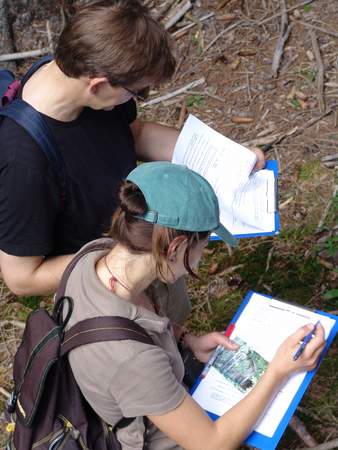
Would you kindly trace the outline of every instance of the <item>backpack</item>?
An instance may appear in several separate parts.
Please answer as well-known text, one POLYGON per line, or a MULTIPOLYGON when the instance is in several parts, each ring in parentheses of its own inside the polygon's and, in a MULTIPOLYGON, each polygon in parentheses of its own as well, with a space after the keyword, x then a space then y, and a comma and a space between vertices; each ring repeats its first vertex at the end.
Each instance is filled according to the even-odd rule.
POLYGON ((23 100, 17 97, 20 89, 31 76, 43 65, 53 60, 53 56, 45 56, 37 61, 20 80, 16 80, 14 75, 11 71, 4 69, 0 70, 0 126, 3 119, 7 117, 14 121, 26 131, 35 141, 49 162, 59 185, 60 193, 60 202, 62 208, 64 206, 66 193, 66 174, 64 162, 54 137, 50 129, 40 113, 33 107, 23 100))
POLYGON ((130 339, 153 345, 153 341, 143 328, 130 319, 110 316, 90 318, 77 323, 65 332, 65 328, 71 316, 73 308, 73 299, 64 295, 67 280, 77 261, 88 252, 105 248, 105 244, 95 243, 88 246, 76 255, 65 271, 56 296, 56 303, 51 315, 44 308, 34 312, 28 317, 21 343, 15 356, 13 369, 14 389, 8 402, 6 415, 9 440, 5 450, 121 450, 121 446, 116 437, 116 429, 125 427, 136 418, 122 418, 114 428, 103 421, 93 410, 82 394, 74 378, 67 356, 70 351, 80 346, 98 342, 130 339))

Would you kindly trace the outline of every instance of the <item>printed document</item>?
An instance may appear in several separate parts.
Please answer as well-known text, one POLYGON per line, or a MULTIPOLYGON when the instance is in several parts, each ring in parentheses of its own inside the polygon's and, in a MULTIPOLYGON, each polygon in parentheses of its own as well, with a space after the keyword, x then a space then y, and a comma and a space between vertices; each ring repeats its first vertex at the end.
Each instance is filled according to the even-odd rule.
POLYGON ((185 165, 200 174, 207 179, 214 189, 219 200, 222 224, 231 232, 236 235, 248 233, 272 232, 275 228, 276 193, 274 172, 270 170, 263 170, 251 173, 256 163, 256 155, 248 149, 217 132, 190 114, 179 136, 174 150, 172 162, 185 165))
MULTIPOLYGON (((314 324, 319 320, 325 331, 326 339, 335 323, 333 319, 294 305, 274 299, 269 299, 257 293, 253 293, 249 301, 236 322, 230 338, 239 344, 240 348, 234 353, 223 348, 216 351, 204 370, 202 379, 193 394, 193 398, 199 403, 202 408, 218 416, 222 415, 250 392, 265 371, 281 343, 301 326, 310 323, 314 324)), ((305 371, 290 377, 277 394, 255 427, 255 431, 270 437, 274 434, 306 375, 305 371)))

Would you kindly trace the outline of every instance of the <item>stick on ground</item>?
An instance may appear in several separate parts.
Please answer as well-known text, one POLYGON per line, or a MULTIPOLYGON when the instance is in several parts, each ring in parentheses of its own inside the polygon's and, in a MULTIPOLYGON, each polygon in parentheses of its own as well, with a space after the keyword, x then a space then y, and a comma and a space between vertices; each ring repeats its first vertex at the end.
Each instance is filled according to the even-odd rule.
POLYGON ((7 61, 12 61, 22 59, 39 56, 46 54, 50 52, 50 48, 48 46, 47 48, 43 48, 38 50, 34 50, 16 53, 15 53, 0 55, 0 62, 7 61))
POLYGON ((201 78, 199 79, 194 81, 172 92, 148 101, 144 103, 141 104, 141 106, 147 106, 156 104, 174 97, 184 93, 190 89, 196 87, 205 83, 205 78, 201 78))
POLYGON ((325 111, 326 107, 325 108, 324 91, 324 67, 319 47, 318 42, 315 31, 311 29, 310 33, 312 44, 318 70, 317 79, 317 91, 318 103, 321 114, 325 111))

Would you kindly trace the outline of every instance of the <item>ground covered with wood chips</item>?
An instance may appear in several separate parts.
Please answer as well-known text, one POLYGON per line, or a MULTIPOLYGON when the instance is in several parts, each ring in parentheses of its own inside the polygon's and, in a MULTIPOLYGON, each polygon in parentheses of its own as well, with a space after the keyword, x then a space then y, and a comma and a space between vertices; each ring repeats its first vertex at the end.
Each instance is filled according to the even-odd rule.
MULTIPOLYGON (((205 252, 200 271, 200 280, 188 282, 194 307, 189 327, 198 332, 222 329, 231 318, 246 292, 251 289, 313 308, 338 314, 338 228, 337 224, 338 210, 337 183, 338 149, 338 4, 337 0, 230 0, 190 1, 154 0, 145 2, 165 25, 174 17, 170 27, 178 63, 176 72, 170 83, 152 89, 150 99, 155 103, 138 105, 141 118, 180 127, 190 112, 231 139, 250 146, 260 145, 265 151, 268 159, 277 159, 279 164, 279 203, 282 232, 277 237, 242 239, 239 249, 231 251, 219 243, 211 243, 205 252)), ((338 359, 337 344, 333 344, 311 386, 296 411, 296 417, 279 444, 278 449, 298 449, 326 443, 326 449, 338 447, 338 418, 337 379, 338 359)), ((15 0, 10 2, 8 17, 14 52, 52 48, 63 25, 79 1, 15 0)), ((12 360, 28 314, 41 304, 50 305, 50 299, 36 297, 16 298, 1 286, 0 331, 0 399, 3 410, 7 394, 11 389, 12 360)), ((33 59, 18 60, 16 70, 22 74, 33 59)), ((1 431, 0 447, 4 446, 5 436, 1 431)))

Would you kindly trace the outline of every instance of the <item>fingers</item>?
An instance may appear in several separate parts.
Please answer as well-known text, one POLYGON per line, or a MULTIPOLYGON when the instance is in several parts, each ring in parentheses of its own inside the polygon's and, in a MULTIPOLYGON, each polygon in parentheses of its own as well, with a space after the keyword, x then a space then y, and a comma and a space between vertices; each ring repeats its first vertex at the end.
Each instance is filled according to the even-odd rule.
POLYGON ((288 338, 291 344, 295 346, 298 346, 300 341, 302 341, 308 333, 312 331, 314 329, 314 325, 312 324, 308 324, 301 327, 288 338))
POLYGON ((238 349, 240 346, 238 344, 227 337, 222 333, 217 333, 217 344, 220 345, 221 345, 227 349, 232 350, 238 350, 238 349))
POLYGON ((255 147, 250 149, 250 150, 256 154, 257 160, 254 170, 259 170, 264 168, 265 166, 265 156, 263 152, 260 148, 255 147))

